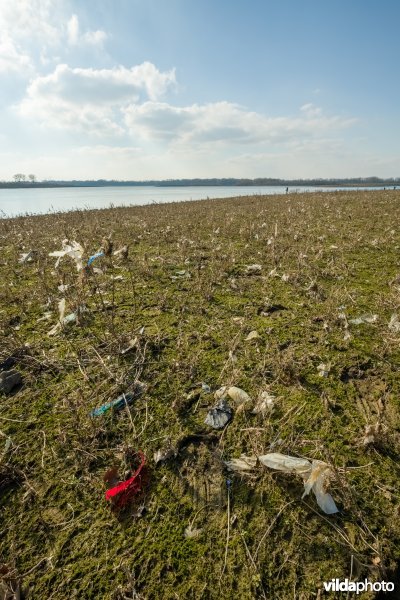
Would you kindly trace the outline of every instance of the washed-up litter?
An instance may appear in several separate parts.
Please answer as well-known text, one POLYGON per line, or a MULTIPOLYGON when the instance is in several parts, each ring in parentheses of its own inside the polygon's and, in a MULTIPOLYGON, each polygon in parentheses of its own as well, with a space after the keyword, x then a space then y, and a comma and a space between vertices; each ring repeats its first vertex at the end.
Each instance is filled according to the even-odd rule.
POLYGON ((221 398, 217 405, 209 411, 204 422, 215 429, 220 429, 224 427, 232 418, 232 409, 227 403, 226 398, 221 398))
POLYGON ((62 245, 62 250, 49 253, 49 256, 58 257, 54 268, 57 268, 59 264, 61 259, 65 256, 69 256, 75 261, 78 272, 83 269, 83 265, 82 256, 84 251, 82 247, 78 242, 74 241, 70 242, 67 240, 63 240, 62 245))
POLYGON ((91 411, 90 416, 95 417, 100 416, 111 409, 119 410, 130 404, 144 393, 145 386, 141 383, 137 382, 134 387, 133 392, 124 393, 119 396, 115 399, 111 401, 106 403, 99 407, 91 411))
POLYGON ((27 253, 21 253, 19 258, 18 261, 21 264, 23 264, 27 262, 32 262, 34 258, 35 252, 36 251, 30 251, 27 253))
POLYGON ((331 368, 329 362, 328 364, 320 363, 322 364, 318 365, 317 370, 320 377, 328 378, 329 374, 331 368))
POLYGON ((21 375, 18 371, 12 370, 8 370, 0 372, 0 391, 8 395, 14 388, 22 383, 22 379, 21 375))
POLYGON ((191 539, 196 538, 201 534, 202 530, 202 529, 191 528, 193 527, 189 525, 190 526, 186 527, 184 534, 186 538, 191 539))
POLYGON ((0 371, 4 371, 8 370, 16 364, 17 360, 18 359, 14 356, 11 356, 7 358, 1 363, 0 364, 0 371))
POLYGON ((129 249, 128 246, 123 246, 123 247, 118 250, 117 249, 114 253, 114 256, 121 256, 121 258, 126 259, 128 256, 129 249))
POLYGON ((267 316, 276 312, 286 310, 288 308, 281 304, 271 304, 266 306, 259 308, 257 312, 262 316, 267 316))
POLYGON ((48 320, 50 320, 53 314, 52 312, 48 311, 44 313, 42 317, 38 318, 36 322, 40 322, 48 320))
POLYGON ((352 319, 348 320, 350 321, 348 322, 354 325, 358 325, 366 323, 375 323, 378 319, 378 315, 376 314, 368 314, 352 319))
POLYGON ((250 275, 251 274, 256 274, 261 272, 262 268, 263 267, 259 264, 250 264, 252 265, 247 265, 246 268, 245 273, 250 275))
POLYGON ((123 355, 127 354, 128 352, 136 347, 138 343, 138 338, 136 337, 133 339, 129 340, 128 345, 120 352, 122 356, 123 355))
POLYGON ((64 317, 66 305, 65 298, 60 300, 58 305, 59 313, 59 320, 47 334, 49 336, 53 336, 58 333, 58 332, 63 326, 71 324, 77 322, 77 313, 75 312, 71 313, 64 317))
POLYGON ((264 415, 267 413, 272 411, 275 405, 276 397, 268 392, 264 390, 260 395, 252 411, 251 410, 252 414, 260 414, 264 415))
POLYGON ((106 500, 110 500, 115 508, 122 508, 127 505, 132 498, 142 490, 143 482, 144 469, 146 462, 146 458, 142 451, 138 451, 137 453, 130 453, 129 460, 133 473, 129 478, 124 481, 119 481, 118 471, 115 467, 111 469, 105 474, 104 479, 111 487, 106 491, 105 496, 106 500))
POLYGON ((229 471, 236 472, 242 474, 248 473, 254 470, 256 466, 257 462, 257 457, 251 456, 247 456, 242 454, 239 458, 235 458, 223 462, 229 471))
POLYGON ((102 241, 102 247, 105 256, 111 256, 113 249, 113 241, 108 238, 104 238, 102 241))
POLYGON ((179 271, 175 271, 175 275, 170 276, 171 279, 174 280, 185 278, 189 279, 191 276, 189 272, 185 270, 177 270, 179 271))
POLYGON ((178 453, 177 449, 173 448, 170 448, 166 449, 160 449, 155 452, 153 457, 156 465, 163 462, 176 457, 178 453))
POLYGON ((209 385, 203 382, 201 385, 202 389, 203 392, 207 393, 211 393, 211 389, 209 385))
POLYGON ((235 405, 240 405, 246 402, 251 402, 250 396, 242 389, 235 386, 223 386, 216 391, 214 395, 216 400, 225 399, 227 395, 237 404, 235 405))
POLYGON ((363 445, 366 446, 371 445, 379 441, 381 437, 382 433, 382 425, 379 421, 372 425, 365 425, 365 432, 363 440, 363 445))
POLYGON ((245 339, 245 341, 250 341, 256 339, 260 337, 257 331, 255 330, 254 330, 250 332, 245 339))
POLYGON ((388 325, 389 330, 395 333, 399 333, 400 331, 400 322, 398 318, 397 314, 392 314, 391 318, 388 325))
POLYGON ((9 437, 6 437, 5 445, 4 446, 3 455, 7 453, 11 447, 12 445, 12 438, 8 436, 9 437))
POLYGON ((61 292, 65 292, 68 288, 69 286, 66 284, 63 284, 59 285, 57 289, 61 292))
POLYGON ((96 259, 104 256, 104 252, 102 251, 100 251, 91 256, 90 257, 87 262, 87 266, 90 266, 96 259))
POLYGON ((331 469, 327 463, 317 460, 313 460, 312 463, 306 459, 297 458, 277 453, 271 453, 258 457, 259 461, 264 465, 270 468, 288 473, 294 473, 302 476, 304 483, 304 493, 302 498, 310 493, 311 489, 313 491, 317 501, 318 506, 327 514, 333 514, 339 511, 331 495, 326 491, 331 473, 331 469))

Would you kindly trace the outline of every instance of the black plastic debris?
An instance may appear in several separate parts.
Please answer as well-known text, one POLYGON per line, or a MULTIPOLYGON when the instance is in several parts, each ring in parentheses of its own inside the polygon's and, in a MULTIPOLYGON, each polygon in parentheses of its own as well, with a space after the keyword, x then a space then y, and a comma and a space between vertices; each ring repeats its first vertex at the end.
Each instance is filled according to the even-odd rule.
POLYGON ((272 304, 267 306, 261 307, 258 308, 257 312, 259 315, 266 316, 274 313, 280 311, 289 310, 284 305, 280 304, 272 304))
POLYGON ((14 388, 22 383, 22 379, 21 374, 14 370, 4 371, 0 373, 0 392, 4 392, 5 394, 9 394, 14 388))
POLYGON ((205 420, 205 423, 215 429, 220 429, 224 427, 232 418, 232 410, 223 397, 216 406, 209 411, 205 420))

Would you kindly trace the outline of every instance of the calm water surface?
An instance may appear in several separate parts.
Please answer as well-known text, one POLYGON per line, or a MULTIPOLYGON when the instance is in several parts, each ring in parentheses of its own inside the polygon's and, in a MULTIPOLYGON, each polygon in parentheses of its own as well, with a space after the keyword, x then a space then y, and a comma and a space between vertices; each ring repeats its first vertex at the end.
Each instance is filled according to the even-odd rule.
MULTIPOLYGON (((187 200, 194 200, 240 196, 284 194, 286 190, 286 186, 259 186, 240 187, 232 186, 222 187, 218 186, 200 187, 152 187, 148 186, 126 187, 110 187, 46 188, 16 189, 0 189, 0 217, 8 217, 23 214, 36 214, 52 212, 68 211, 76 209, 85 209, 106 208, 112 206, 134 206, 155 203, 177 202, 187 200)), ((331 188, 309 187, 288 188, 290 192, 323 191, 330 191, 350 189, 379 189, 377 188, 347 188, 343 187, 331 188)))

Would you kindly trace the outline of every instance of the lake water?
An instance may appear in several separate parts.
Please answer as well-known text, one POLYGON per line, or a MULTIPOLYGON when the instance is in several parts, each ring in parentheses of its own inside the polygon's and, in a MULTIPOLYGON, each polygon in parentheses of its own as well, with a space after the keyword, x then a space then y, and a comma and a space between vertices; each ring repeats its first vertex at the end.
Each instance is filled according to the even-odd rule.
MULTIPOLYGON (((78 209, 89 209, 106 208, 112 206, 126 206, 194 200, 240 196, 284 194, 286 190, 285 186, 255 186, 243 187, 229 186, 223 187, 217 186, 153 187, 149 186, 125 187, 99 187, 0 189, 0 217, 9 217, 24 214, 36 214, 52 212, 63 212, 78 209)), ((324 191, 325 192, 350 189, 384 189, 382 188, 348 188, 344 187, 326 188, 308 186, 288 188, 290 192, 324 191)))

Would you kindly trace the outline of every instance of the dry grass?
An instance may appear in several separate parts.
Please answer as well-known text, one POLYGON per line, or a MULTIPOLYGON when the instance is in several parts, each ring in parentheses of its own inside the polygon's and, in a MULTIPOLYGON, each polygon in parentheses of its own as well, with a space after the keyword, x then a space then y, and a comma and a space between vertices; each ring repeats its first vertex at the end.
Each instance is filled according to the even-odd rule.
POLYGON ((0 361, 15 354, 16 368, 23 376, 24 386, 12 396, 0 396, 0 564, 0 585, 9 591, 19 585, 27 599, 93 598, 116 599, 257 598, 298 599, 320 598, 323 580, 353 576, 393 580, 400 556, 399 481, 399 334, 387 326, 394 312, 400 316, 399 191, 380 191, 257 197, 24 217, 0 220, 1 334, 0 361), (302 483, 295 477, 258 468, 249 478, 233 477, 229 499, 223 460, 246 454, 258 455, 273 451, 329 462, 336 473, 330 490, 341 511, 337 516, 322 515, 312 495, 301 501, 302 483), (148 484, 140 497, 122 514, 114 514, 104 500, 104 474, 111 466, 120 466, 125 448, 142 449, 148 457, 148 484), (203 419, 215 400, 200 387, 203 381, 214 390, 227 383, 241 387, 255 400, 265 390, 277 397, 273 413, 264 416, 238 410, 225 430, 211 434, 203 419), (57 270, 49 253, 60 248, 64 237, 82 243, 87 258, 110 240, 116 249, 129 245, 129 257, 109 255, 92 264, 104 272, 78 274, 72 259, 64 258, 57 270), (147 385, 146 393, 127 410, 93 419, 89 411, 129 390, 137 379, 147 385), (54 337, 46 335, 58 319, 58 302, 65 296, 67 314, 80 308, 78 323, 66 326, 54 337), (156 467, 152 458, 156 449, 179 447, 179 455, 156 467), (350 319, 376 313, 376 322, 352 325, 350 319), (34 261, 19 264, 19 254, 35 250, 34 261), (319 376, 318 365, 329 365, 328 377, 319 376), (247 265, 261 264, 261 272, 248 273, 247 265), (260 337, 245 342, 249 332, 256 330, 260 337), (367 445, 365 438, 370 431, 377 433, 367 445))

